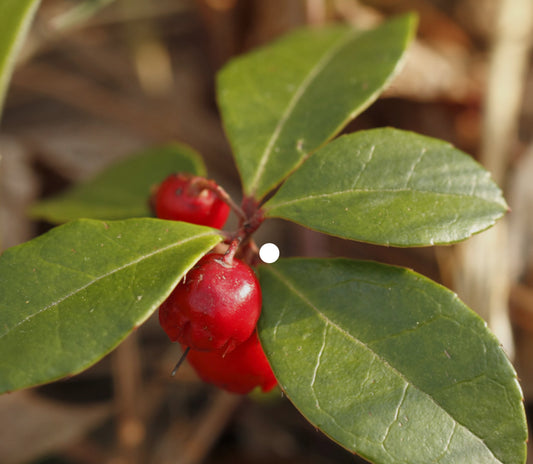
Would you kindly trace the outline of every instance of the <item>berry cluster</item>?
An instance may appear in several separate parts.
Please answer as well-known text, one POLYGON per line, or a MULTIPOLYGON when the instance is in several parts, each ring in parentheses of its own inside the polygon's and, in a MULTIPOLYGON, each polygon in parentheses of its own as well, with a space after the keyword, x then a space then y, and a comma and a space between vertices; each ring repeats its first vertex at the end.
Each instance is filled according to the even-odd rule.
MULTIPOLYGON (((256 325, 260 314, 262 302, 260 285, 254 272, 250 266, 234 256, 238 245, 236 240, 225 254, 210 253, 201 258, 176 287, 159 309, 159 320, 162 327, 173 342, 180 342, 189 362, 203 380, 234 393, 247 393, 258 386, 265 392, 271 390, 277 383, 259 341, 256 331, 256 325)), ((153 198, 153 205, 157 216, 163 219, 178 220, 220 229, 226 222, 230 209, 220 189, 214 182, 201 177, 175 173, 161 183, 153 198)))

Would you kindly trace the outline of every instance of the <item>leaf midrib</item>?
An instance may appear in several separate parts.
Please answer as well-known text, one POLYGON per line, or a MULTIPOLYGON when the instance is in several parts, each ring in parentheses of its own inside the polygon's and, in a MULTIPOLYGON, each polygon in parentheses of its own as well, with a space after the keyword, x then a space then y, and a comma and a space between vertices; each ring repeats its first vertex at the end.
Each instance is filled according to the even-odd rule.
POLYGON ((110 271, 103 274, 91 280, 86 284, 64 295, 35 312, 27 316, 12 327, 0 336, 0 340, 16 329, 35 317, 52 308, 56 307, 65 301, 81 292, 102 280, 106 279, 114 274, 130 267, 138 264, 144 260, 149 259, 157 254, 165 252, 173 248, 181 246, 191 241, 217 234, 212 232, 206 232, 201 234, 176 242, 139 257, 110 271))
POLYGON ((328 50, 304 78, 302 82, 293 95, 275 128, 260 158, 255 175, 250 184, 250 194, 255 195, 260 180, 263 175, 266 166, 272 154, 275 144, 279 138, 282 131, 294 110, 300 101, 305 92, 317 76, 326 68, 328 63, 332 60, 338 51, 353 37, 359 35, 359 31, 354 30, 346 32, 346 36, 342 37, 333 47, 328 50))
POLYGON ((491 200, 479 195, 465 193, 445 192, 430 190, 411 188, 372 188, 363 188, 359 189, 350 189, 339 191, 313 195, 309 195, 282 202, 267 204, 265 209, 271 210, 293 204, 318 199, 353 194, 357 195, 362 194, 400 193, 410 193, 414 192, 424 194, 431 194, 437 196, 475 198, 484 201, 488 203, 499 204, 499 202, 491 200))
MULTIPOLYGON (((446 413, 452 420, 454 424, 458 424, 483 443, 485 447, 495 459, 503 464, 501 460, 495 456, 492 450, 481 437, 477 435, 469 428, 454 417, 450 412, 445 409, 429 394, 418 387, 415 383, 411 381, 399 370, 362 341, 356 338, 337 324, 331 320, 325 315, 303 294, 298 290, 293 281, 287 276, 270 266, 267 270, 275 275, 281 283, 285 285, 295 296, 299 298, 310 308, 311 308, 324 323, 335 329, 344 336, 374 354, 376 358, 381 360, 385 364, 409 386, 411 386, 430 399, 438 408, 446 413)), ((280 322, 279 320, 275 327, 279 326, 280 322)))

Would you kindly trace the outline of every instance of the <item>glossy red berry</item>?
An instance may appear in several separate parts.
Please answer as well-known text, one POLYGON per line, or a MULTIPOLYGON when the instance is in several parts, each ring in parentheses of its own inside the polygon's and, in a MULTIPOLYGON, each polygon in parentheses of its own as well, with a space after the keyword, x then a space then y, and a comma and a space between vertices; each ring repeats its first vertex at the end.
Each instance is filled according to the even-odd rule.
POLYGON ((212 253, 204 256, 186 275, 159 309, 160 324, 172 341, 176 341, 196 350, 221 350, 227 354, 238 345, 247 340, 255 329, 260 314, 262 301, 259 283, 253 270, 243 262, 227 255, 212 253))
POLYGON ((156 216, 162 219, 177 220, 220 229, 226 221, 230 212, 230 208, 212 189, 206 188, 206 182, 213 182, 203 178, 182 173, 170 175, 160 184, 153 200, 156 216))
POLYGON ((186 358, 202 380, 234 393, 246 394, 258 386, 265 392, 270 391, 277 383, 267 359, 260 344, 256 331, 254 331, 248 340, 238 346, 232 351, 226 355, 220 350, 207 352, 190 349, 186 358))

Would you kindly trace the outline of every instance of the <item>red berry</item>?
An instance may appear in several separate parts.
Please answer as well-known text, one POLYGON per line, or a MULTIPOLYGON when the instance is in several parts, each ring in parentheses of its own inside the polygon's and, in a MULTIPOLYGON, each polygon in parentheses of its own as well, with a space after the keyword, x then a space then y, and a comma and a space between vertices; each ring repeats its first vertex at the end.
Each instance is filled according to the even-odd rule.
POLYGON ((225 355, 221 350, 207 352, 190 349, 186 358, 203 381, 210 383, 231 392, 244 394, 249 392, 259 385, 264 392, 270 391, 277 383, 267 359, 260 344, 256 331, 254 331, 248 340, 238 346, 232 351, 225 355))
POLYGON ((214 191, 205 187, 206 179, 196 176, 181 173, 170 175, 160 184, 155 194, 154 203, 156 216, 162 219, 177 220, 220 229, 226 221, 230 211, 230 207, 216 195, 214 191))
POLYGON ((172 341, 177 341, 196 350, 222 350, 227 353, 249 338, 255 327, 260 314, 262 301, 259 283, 253 270, 245 263, 235 258, 220 254, 212 253, 204 256, 187 274, 161 306, 159 310, 160 324, 172 341))

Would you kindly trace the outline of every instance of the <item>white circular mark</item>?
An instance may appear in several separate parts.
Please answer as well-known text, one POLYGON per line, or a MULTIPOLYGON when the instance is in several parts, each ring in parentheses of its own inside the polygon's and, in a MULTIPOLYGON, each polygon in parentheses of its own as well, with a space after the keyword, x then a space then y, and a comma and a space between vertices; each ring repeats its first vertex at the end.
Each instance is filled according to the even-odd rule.
POLYGON ((271 243, 266 243, 261 246, 259 251, 259 255, 262 261, 269 264, 277 261, 280 255, 279 248, 275 244, 271 243))

